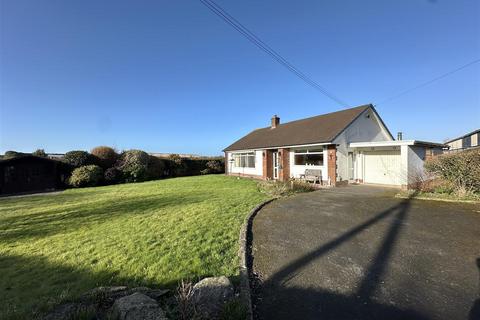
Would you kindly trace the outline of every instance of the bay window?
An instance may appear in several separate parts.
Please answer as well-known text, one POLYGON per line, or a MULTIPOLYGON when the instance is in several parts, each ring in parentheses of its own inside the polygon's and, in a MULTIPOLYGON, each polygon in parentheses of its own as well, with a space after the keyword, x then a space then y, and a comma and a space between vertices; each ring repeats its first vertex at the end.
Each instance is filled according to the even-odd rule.
POLYGON ((307 150, 295 150, 294 153, 294 164, 297 165, 323 166, 324 164, 323 153, 323 149, 309 149, 307 150))

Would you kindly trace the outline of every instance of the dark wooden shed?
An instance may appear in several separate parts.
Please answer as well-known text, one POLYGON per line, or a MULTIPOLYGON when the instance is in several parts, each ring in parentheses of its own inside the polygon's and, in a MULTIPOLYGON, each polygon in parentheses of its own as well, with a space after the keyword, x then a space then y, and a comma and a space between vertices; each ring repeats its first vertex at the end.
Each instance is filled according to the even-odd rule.
POLYGON ((47 158, 30 155, 24 155, 13 158, 4 160, 0 160, 0 195, 4 195, 47 191, 64 188, 67 179, 71 171, 70 166, 60 161, 47 158))

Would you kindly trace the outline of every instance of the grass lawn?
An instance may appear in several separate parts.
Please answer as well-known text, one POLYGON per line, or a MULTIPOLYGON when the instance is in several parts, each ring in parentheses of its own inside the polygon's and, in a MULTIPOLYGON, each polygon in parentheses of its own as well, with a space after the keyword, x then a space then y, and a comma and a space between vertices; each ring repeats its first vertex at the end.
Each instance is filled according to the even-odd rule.
POLYGON ((455 202, 476 203, 480 203, 480 194, 471 194, 461 197, 454 194, 445 193, 425 192, 416 192, 409 190, 407 191, 402 191, 396 195, 397 197, 404 198, 412 198, 423 200, 433 200, 440 201, 455 202))
POLYGON ((244 219, 251 209, 267 197, 258 191, 255 181, 215 175, 153 181, 142 183, 69 190, 56 194, 0 200, 0 318, 9 319, 32 318, 65 298, 75 297, 91 288, 103 285, 125 285, 164 287, 171 287, 184 278, 194 279, 215 275, 237 276, 237 255, 239 230, 244 219))

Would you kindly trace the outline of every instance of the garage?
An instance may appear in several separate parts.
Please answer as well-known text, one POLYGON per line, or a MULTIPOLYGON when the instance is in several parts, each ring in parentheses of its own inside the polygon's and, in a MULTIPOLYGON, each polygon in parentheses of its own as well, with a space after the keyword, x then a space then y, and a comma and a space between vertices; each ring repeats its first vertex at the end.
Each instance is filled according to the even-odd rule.
POLYGON ((426 178, 424 170, 424 162, 427 157, 432 155, 441 153, 444 145, 415 140, 394 140, 391 141, 357 142, 349 144, 351 154, 354 161, 353 166, 353 180, 360 183, 388 185, 406 188, 417 181, 419 177, 423 179, 426 178))
POLYGON ((381 151, 370 151, 364 153, 364 182, 368 183, 390 185, 402 185, 401 154, 400 150, 383 150, 381 151))

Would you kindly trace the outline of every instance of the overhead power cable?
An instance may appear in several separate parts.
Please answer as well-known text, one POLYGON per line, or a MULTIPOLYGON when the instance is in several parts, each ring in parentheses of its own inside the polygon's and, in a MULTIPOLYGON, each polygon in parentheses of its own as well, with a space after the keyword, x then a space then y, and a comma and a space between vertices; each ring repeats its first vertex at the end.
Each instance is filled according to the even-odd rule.
POLYGON ((293 65, 258 37, 241 23, 228 13, 221 7, 212 0, 200 0, 206 7, 232 27, 246 38, 252 43, 270 56, 276 61, 302 80, 341 106, 348 106, 349 104, 343 101, 331 93, 322 86, 308 76, 293 65))
POLYGON ((405 90, 386 99, 377 104, 376 105, 376 106, 380 105, 409 93, 413 91, 426 86, 432 83, 451 75, 468 67, 479 62, 480 62, 480 58, 470 62, 455 69, 436 77, 432 79, 415 86, 409 89, 405 90))

